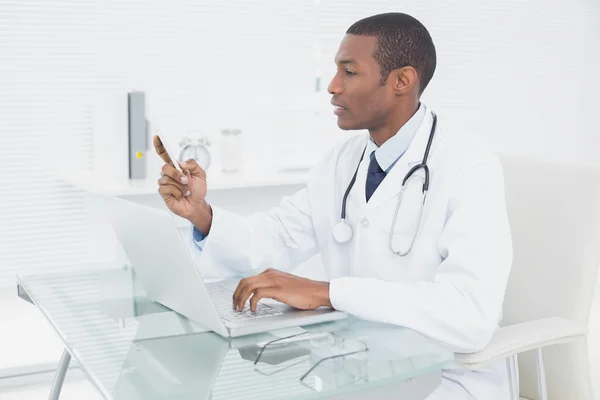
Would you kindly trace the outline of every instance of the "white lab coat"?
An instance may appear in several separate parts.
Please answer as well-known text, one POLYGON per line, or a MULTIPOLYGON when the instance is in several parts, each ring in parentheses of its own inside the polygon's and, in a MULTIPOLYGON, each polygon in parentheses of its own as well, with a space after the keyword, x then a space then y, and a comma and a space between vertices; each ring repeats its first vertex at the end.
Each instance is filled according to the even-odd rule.
MULTIPOLYGON (((288 271, 320 251, 330 286, 330 299, 335 308, 365 319, 408 327, 440 342, 455 352, 474 352, 485 347, 498 325, 512 260, 511 236, 504 199, 503 172, 498 159, 476 138, 445 130, 441 117, 429 157, 430 185, 417 240, 411 252, 404 257, 393 254, 388 247, 389 232, 402 181, 409 168, 422 160, 432 122, 432 115, 428 110, 408 149, 388 174, 367 203, 365 199, 365 184, 369 158, 367 153, 360 165, 356 181, 347 202, 347 219, 355 231, 350 243, 338 244, 332 236, 332 228, 339 222, 342 198, 368 139, 367 135, 356 135, 336 146, 315 168, 306 188, 283 200, 281 205, 267 212, 244 218, 213 206, 212 229, 203 244, 203 251, 196 254, 198 266, 205 278, 218 278, 237 273, 259 272, 269 267, 288 271)), ((474 372, 451 369, 444 372, 443 384, 429 399, 457 399, 499 400, 508 398, 507 376, 503 362, 491 368, 474 372)), ((408 196, 396 223, 395 236, 400 244, 410 230, 403 222, 418 211, 414 203, 420 193, 418 183, 415 197, 408 196)))

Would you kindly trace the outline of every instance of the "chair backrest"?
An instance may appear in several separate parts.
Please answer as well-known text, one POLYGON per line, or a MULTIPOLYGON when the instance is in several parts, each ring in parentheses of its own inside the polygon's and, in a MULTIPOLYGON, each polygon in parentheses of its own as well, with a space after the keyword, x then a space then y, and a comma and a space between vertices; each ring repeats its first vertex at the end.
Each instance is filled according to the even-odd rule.
MULTIPOLYGON (((552 316, 557 316, 569 319, 587 328, 600 260, 600 169, 594 164, 570 164, 529 159, 519 156, 501 156, 504 170, 507 207, 513 236, 514 260, 504 305, 502 326, 552 316)), ((588 355, 586 340, 574 344, 554 346, 544 350, 545 364, 549 399, 554 400, 576 400, 592 399, 589 377, 588 355)), ((519 357, 521 396, 537 400, 536 366, 532 353, 519 357)))

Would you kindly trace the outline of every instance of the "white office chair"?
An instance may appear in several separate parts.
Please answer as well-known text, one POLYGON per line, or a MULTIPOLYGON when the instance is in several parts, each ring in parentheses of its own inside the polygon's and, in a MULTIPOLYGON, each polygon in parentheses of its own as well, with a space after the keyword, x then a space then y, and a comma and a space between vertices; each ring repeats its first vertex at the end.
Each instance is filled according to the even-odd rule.
POLYGON ((579 165, 544 162, 513 156, 501 157, 505 173, 507 207, 513 236, 514 261, 505 299, 502 326, 485 349, 477 353, 457 355, 459 362, 470 369, 487 365, 505 358, 512 377, 512 399, 551 400, 592 400, 587 347, 587 328, 600 260, 600 168, 589 164, 579 165))

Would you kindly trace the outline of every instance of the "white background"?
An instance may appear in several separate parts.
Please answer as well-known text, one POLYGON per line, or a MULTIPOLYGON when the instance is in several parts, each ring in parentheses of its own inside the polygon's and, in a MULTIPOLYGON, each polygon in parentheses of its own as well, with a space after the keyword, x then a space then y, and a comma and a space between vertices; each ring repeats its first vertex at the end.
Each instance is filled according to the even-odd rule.
MULTIPOLYGON (((5 288, 0 297, 0 320, 11 322, 0 327, 0 370, 57 360, 61 348, 47 325, 29 306, 14 300, 14 275, 19 269, 57 269, 96 257, 101 246, 90 233, 91 216, 85 192, 61 179, 63 171, 87 171, 121 180, 127 175, 126 120, 126 93, 133 89, 147 92, 147 111, 152 128, 161 128, 176 144, 183 136, 201 131, 210 138, 217 170, 220 128, 242 128, 247 168, 259 171, 283 165, 311 164, 335 141, 347 134, 338 131, 329 104, 329 95, 324 91, 333 72, 333 56, 348 25, 361 18, 382 11, 405 11, 420 19, 431 31, 438 51, 438 69, 423 98, 444 121, 483 136, 500 152, 522 153, 549 159, 599 161, 600 135, 597 120, 600 107, 600 2, 595 0, 463 1, 251 0, 216 1, 68 0, 0 0, 0 174, 0 286, 5 288), (321 91, 314 90, 319 77, 321 91)), ((273 191, 261 204, 230 204, 230 208, 259 209, 277 202, 281 192, 273 191)), ((160 163, 148 153, 148 176, 153 180, 160 163)))

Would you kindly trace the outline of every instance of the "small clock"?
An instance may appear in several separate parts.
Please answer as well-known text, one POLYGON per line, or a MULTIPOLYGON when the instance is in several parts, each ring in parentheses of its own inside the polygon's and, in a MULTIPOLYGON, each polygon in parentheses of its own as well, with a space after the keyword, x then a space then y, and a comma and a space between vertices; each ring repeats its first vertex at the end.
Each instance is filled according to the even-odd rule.
POLYGON ((210 143, 205 136, 200 136, 199 138, 193 139, 185 136, 179 144, 181 148, 179 158, 182 162, 189 159, 194 159, 205 172, 210 167, 212 159, 211 158, 211 154, 209 149, 210 143))

